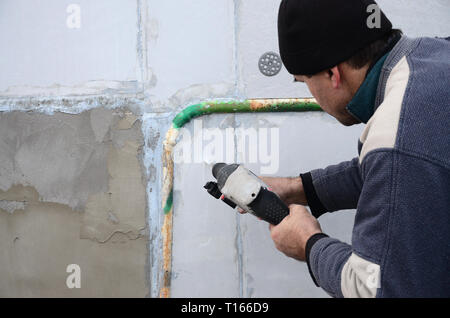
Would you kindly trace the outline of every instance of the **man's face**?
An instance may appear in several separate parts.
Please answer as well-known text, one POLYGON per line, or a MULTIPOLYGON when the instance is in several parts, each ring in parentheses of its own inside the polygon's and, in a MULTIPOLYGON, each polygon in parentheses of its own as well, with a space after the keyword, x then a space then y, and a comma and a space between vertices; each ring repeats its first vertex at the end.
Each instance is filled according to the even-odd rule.
POLYGON ((305 82, 314 97, 323 110, 335 118, 341 123, 346 126, 355 125, 353 124, 361 123, 351 115, 346 109, 346 107, 353 97, 355 92, 351 88, 346 86, 339 79, 337 84, 332 70, 319 73, 312 76, 296 75, 294 77, 296 82, 305 82))

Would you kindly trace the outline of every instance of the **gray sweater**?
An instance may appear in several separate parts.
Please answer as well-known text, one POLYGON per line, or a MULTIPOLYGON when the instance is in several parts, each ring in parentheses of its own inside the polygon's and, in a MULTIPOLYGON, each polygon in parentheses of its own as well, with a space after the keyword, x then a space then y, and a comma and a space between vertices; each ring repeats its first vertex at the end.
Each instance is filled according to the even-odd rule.
POLYGON ((450 43, 449 39, 427 38, 411 39, 403 36, 390 52, 380 59, 373 68, 347 108, 349 112, 366 124, 365 128, 358 142, 358 157, 353 160, 313 171, 302 175, 305 191, 311 211, 318 218, 322 213, 348 209, 357 209, 351 245, 323 235, 316 235, 307 243, 307 263, 314 281, 333 297, 450 297, 450 43))

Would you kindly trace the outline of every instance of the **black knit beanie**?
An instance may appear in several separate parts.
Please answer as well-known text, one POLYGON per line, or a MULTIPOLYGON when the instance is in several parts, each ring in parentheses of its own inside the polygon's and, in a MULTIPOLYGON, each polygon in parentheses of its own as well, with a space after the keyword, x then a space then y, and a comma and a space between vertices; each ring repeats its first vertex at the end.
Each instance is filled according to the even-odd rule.
POLYGON ((368 6, 377 2, 370 0, 282 0, 279 10, 278 23, 278 34, 280 54, 283 62, 289 73, 296 75, 313 75, 327 69, 331 68, 348 59, 364 47, 380 38, 392 29, 392 25, 382 11, 380 15, 380 27, 369 28, 367 21, 373 21, 370 17, 375 11, 368 10, 368 6))

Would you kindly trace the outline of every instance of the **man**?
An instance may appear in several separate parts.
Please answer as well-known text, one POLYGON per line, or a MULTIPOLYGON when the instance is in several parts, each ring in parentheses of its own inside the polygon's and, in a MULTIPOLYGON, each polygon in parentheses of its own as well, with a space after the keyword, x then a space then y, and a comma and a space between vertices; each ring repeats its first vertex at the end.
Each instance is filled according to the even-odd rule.
POLYGON ((358 143, 359 157, 347 162, 301 174, 300 178, 265 178, 266 182, 290 205, 290 214, 277 226, 271 226, 271 236, 277 248, 286 255, 307 263, 314 282, 333 297, 450 297, 450 43, 448 39, 428 38, 410 39, 393 29, 390 22, 380 10, 377 22, 371 21, 375 1, 369 0, 283 0, 279 9, 278 27, 280 52, 284 65, 297 81, 305 83, 324 110, 346 126, 361 123, 367 124, 358 143), (357 209, 351 246, 323 234, 316 218, 325 213, 345 209, 357 209), (311 214, 302 206, 309 205, 311 214))

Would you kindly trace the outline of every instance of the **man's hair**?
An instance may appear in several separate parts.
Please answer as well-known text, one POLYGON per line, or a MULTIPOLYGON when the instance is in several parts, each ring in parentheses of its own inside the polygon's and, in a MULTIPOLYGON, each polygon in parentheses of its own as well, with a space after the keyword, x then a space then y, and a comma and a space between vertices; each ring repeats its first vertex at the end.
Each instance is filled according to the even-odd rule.
POLYGON ((355 69, 360 69, 370 63, 377 62, 375 61, 382 57, 392 44, 393 40, 400 37, 403 34, 401 30, 397 29, 393 29, 384 36, 377 40, 371 43, 359 51, 346 61, 349 66, 355 69))

